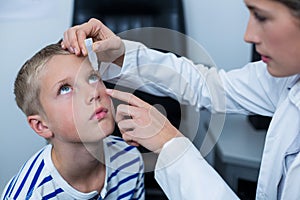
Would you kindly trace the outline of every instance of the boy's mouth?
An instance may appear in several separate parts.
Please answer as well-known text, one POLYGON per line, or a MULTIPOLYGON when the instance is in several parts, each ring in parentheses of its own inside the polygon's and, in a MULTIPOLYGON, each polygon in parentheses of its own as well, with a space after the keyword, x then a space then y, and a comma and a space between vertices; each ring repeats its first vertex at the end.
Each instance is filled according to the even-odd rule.
POLYGON ((93 120, 100 120, 104 118, 105 118, 106 114, 107 116, 108 110, 108 109, 101 107, 97 109, 96 110, 93 115, 92 115, 90 119, 93 120))

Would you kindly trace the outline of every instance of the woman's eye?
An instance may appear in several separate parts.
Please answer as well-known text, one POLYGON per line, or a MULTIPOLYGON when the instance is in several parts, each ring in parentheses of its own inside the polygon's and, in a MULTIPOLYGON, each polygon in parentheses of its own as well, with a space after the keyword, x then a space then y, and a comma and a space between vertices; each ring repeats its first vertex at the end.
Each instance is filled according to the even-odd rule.
POLYGON ((256 12, 254 12, 254 15, 256 19, 260 22, 262 22, 266 21, 267 18, 261 15, 256 12))
POLYGON ((59 90, 58 93, 59 95, 63 95, 68 93, 72 91, 72 90, 71 86, 67 85, 62 85, 59 90))
POLYGON ((101 80, 100 76, 97 74, 92 74, 90 75, 88 80, 90 84, 98 82, 101 80))

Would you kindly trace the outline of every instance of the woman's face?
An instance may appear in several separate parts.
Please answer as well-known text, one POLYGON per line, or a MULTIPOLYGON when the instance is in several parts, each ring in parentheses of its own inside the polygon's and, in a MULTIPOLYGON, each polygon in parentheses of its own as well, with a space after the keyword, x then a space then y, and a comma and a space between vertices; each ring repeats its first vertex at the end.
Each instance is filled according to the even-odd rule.
POLYGON ((268 70, 271 75, 278 77, 282 77, 300 73, 300 20, 293 16, 290 10, 283 4, 273 0, 244 0, 250 12, 250 16, 246 32, 244 38, 246 42, 253 43, 256 45, 256 50, 261 56, 261 58, 267 65, 268 70))

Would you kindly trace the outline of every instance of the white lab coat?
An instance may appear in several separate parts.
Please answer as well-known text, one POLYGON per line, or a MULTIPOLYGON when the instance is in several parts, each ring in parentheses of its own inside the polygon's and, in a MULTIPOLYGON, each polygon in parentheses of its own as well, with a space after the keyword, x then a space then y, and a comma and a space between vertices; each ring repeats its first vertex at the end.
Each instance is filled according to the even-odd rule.
MULTIPOLYGON (((125 41, 126 47, 126 54, 121 73, 115 76, 119 69, 113 67, 107 68, 103 78, 109 79, 118 84, 140 89, 158 95, 168 95, 176 98, 179 102, 192 105, 198 108, 205 107, 214 112, 220 112, 250 114, 254 113, 273 117, 267 135, 261 165, 258 182, 256 199, 300 199, 300 154, 298 154, 300 147, 299 137, 300 131, 300 88, 299 75, 283 78, 274 78, 267 72, 266 65, 262 62, 251 63, 240 69, 227 72, 213 68, 207 68, 201 65, 195 65, 189 60, 177 57, 171 54, 163 54, 146 48, 140 43, 125 41)), ((164 146, 156 164, 155 175, 157 181, 170 199, 187 199, 191 200, 206 199, 237 199, 237 197, 215 171, 202 157, 197 149, 186 138, 178 138, 170 141, 164 146)))

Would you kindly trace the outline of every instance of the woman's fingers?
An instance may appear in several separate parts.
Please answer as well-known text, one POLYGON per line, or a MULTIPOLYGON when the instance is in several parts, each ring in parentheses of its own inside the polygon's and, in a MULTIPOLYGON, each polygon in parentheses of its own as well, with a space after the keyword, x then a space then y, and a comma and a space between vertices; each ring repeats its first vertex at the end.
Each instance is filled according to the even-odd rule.
POLYGON ((129 145, 134 146, 140 146, 138 145, 140 144, 135 141, 134 140, 129 131, 124 133, 123 132, 122 137, 129 145))
POLYGON ((145 102, 134 95, 130 93, 119 91, 118 90, 106 89, 106 93, 112 97, 127 103, 132 106, 146 108, 144 109, 148 109, 152 106, 151 105, 145 102))
MULTIPOLYGON (((121 38, 117 36, 113 36, 106 39, 94 42, 93 47, 93 49, 97 54, 101 61, 108 62, 112 62, 116 60, 123 55, 124 55, 125 51, 125 46, 121 38)), ((122 64, 119 66, 122 66, 123 62, 122 64)))
POLYGON ((122 67, 123 60, 119 58, 123 58, 125 51, 125 46, 121 38, 117 36, 107 27, 100 21, 96 19, 90 19, 89 21, 80 25, 73 26, 64 32, 64 37, 61 43, 62 48, 67 49, 72 53, 76 54, 78 56, 82 55, 87 56, 87 50, 85 45, 84 40, 88 38, 93 38, 93 49, 97 54, 99 60, 106 62, 115 62, 122 67))
POLYGON ((167 119, 167 118, 154 107, 140 99, 136 97, 132 94, 115 90, 107 89, 106 93, 112 97, 128 103, 129 105, 122 104, 118 106, 116 113, 116 120, 120 129, 122 136, 129 144, 133 142, 137 143, 145 147, 150 150, 158 153, 166 142, 175 137, 182 136, 182 135, 167 119))
MULTIPOLYGON (((132 130, 133 132, 135 127, 134 124, 133 119, 127 119, 125 120, 120 120, 122 121, 118 122, 118 126, 121 132, 121 133, 130 132, 133 137, 133 135, 132 130)), ((133 139, 132 137, 131 139, 133 139)))
POLYGON ((79 25, 77 26, 72 27, 65 31, 63 36, 63 40, 61 44, 61 45, 64 49, 68 49, 71 53, 75 53, 76 55, 80 55, 80 48, 78 43, 77 34, 77 30, 80 26, 79 25))
POLYGON ((93 38, 94 41, 102 40, 113 36, 115 34, 114 33, 110 31, 106 26, 104 26, 102 22, 96 19, 90 19, 89 21, 80 25, 77 25, 70 28, 64 32, 64 36, 62 44, 63 49, 68 49, 71 53, 75 53, 77 55, 87 55, 86 46, 85 48, 84 40, 89 37, 93 38), (101 30, 103 29, 107 29, 109 30, 101 30))
POLYGON ((87 50, 85 45, 84 40, 87 39, 87 35, 89 35, 82 30, 78 30, 76 35, 77 35, 76 41, 74 41, 76 46, 77 44, 81 54, 85 56, 86 56, 88 51, 87 50))
POLYGON ((118 104, 116 115, 116 121, 117 123, 121 121, 122 120, 130 118, 136 119, 149 114, 147 109, 143 107, 138 107, 130 105, 120 104, 119 106, 118 104))
POLYGON ((121 104, 117 107, 116 116, 116 121, 121 128, 126 127, 123 129, 129 129, 133 130, 133 134, 139 134, 138 139, 145 139, 153 136, 159 133, 163 128, 168 120, 154 107, 140 99, 132 94, 126 92, 122 92, 117 90, 112 90, 108 89, 107 92, 112 97, 128 103, 130 105, 121 104), (136 130, 140 130, 140 133, 137 133, 136 130))
POLYGON ((133 123, 129 121, 131 120, 125 120, 118 123, 118 126, 122 135, 122 138, 130 145, 135 146, 139 146, 139 143, 137 142, 133 132, 134 132, 133 126, 129 124, 131 124, 133 123))

